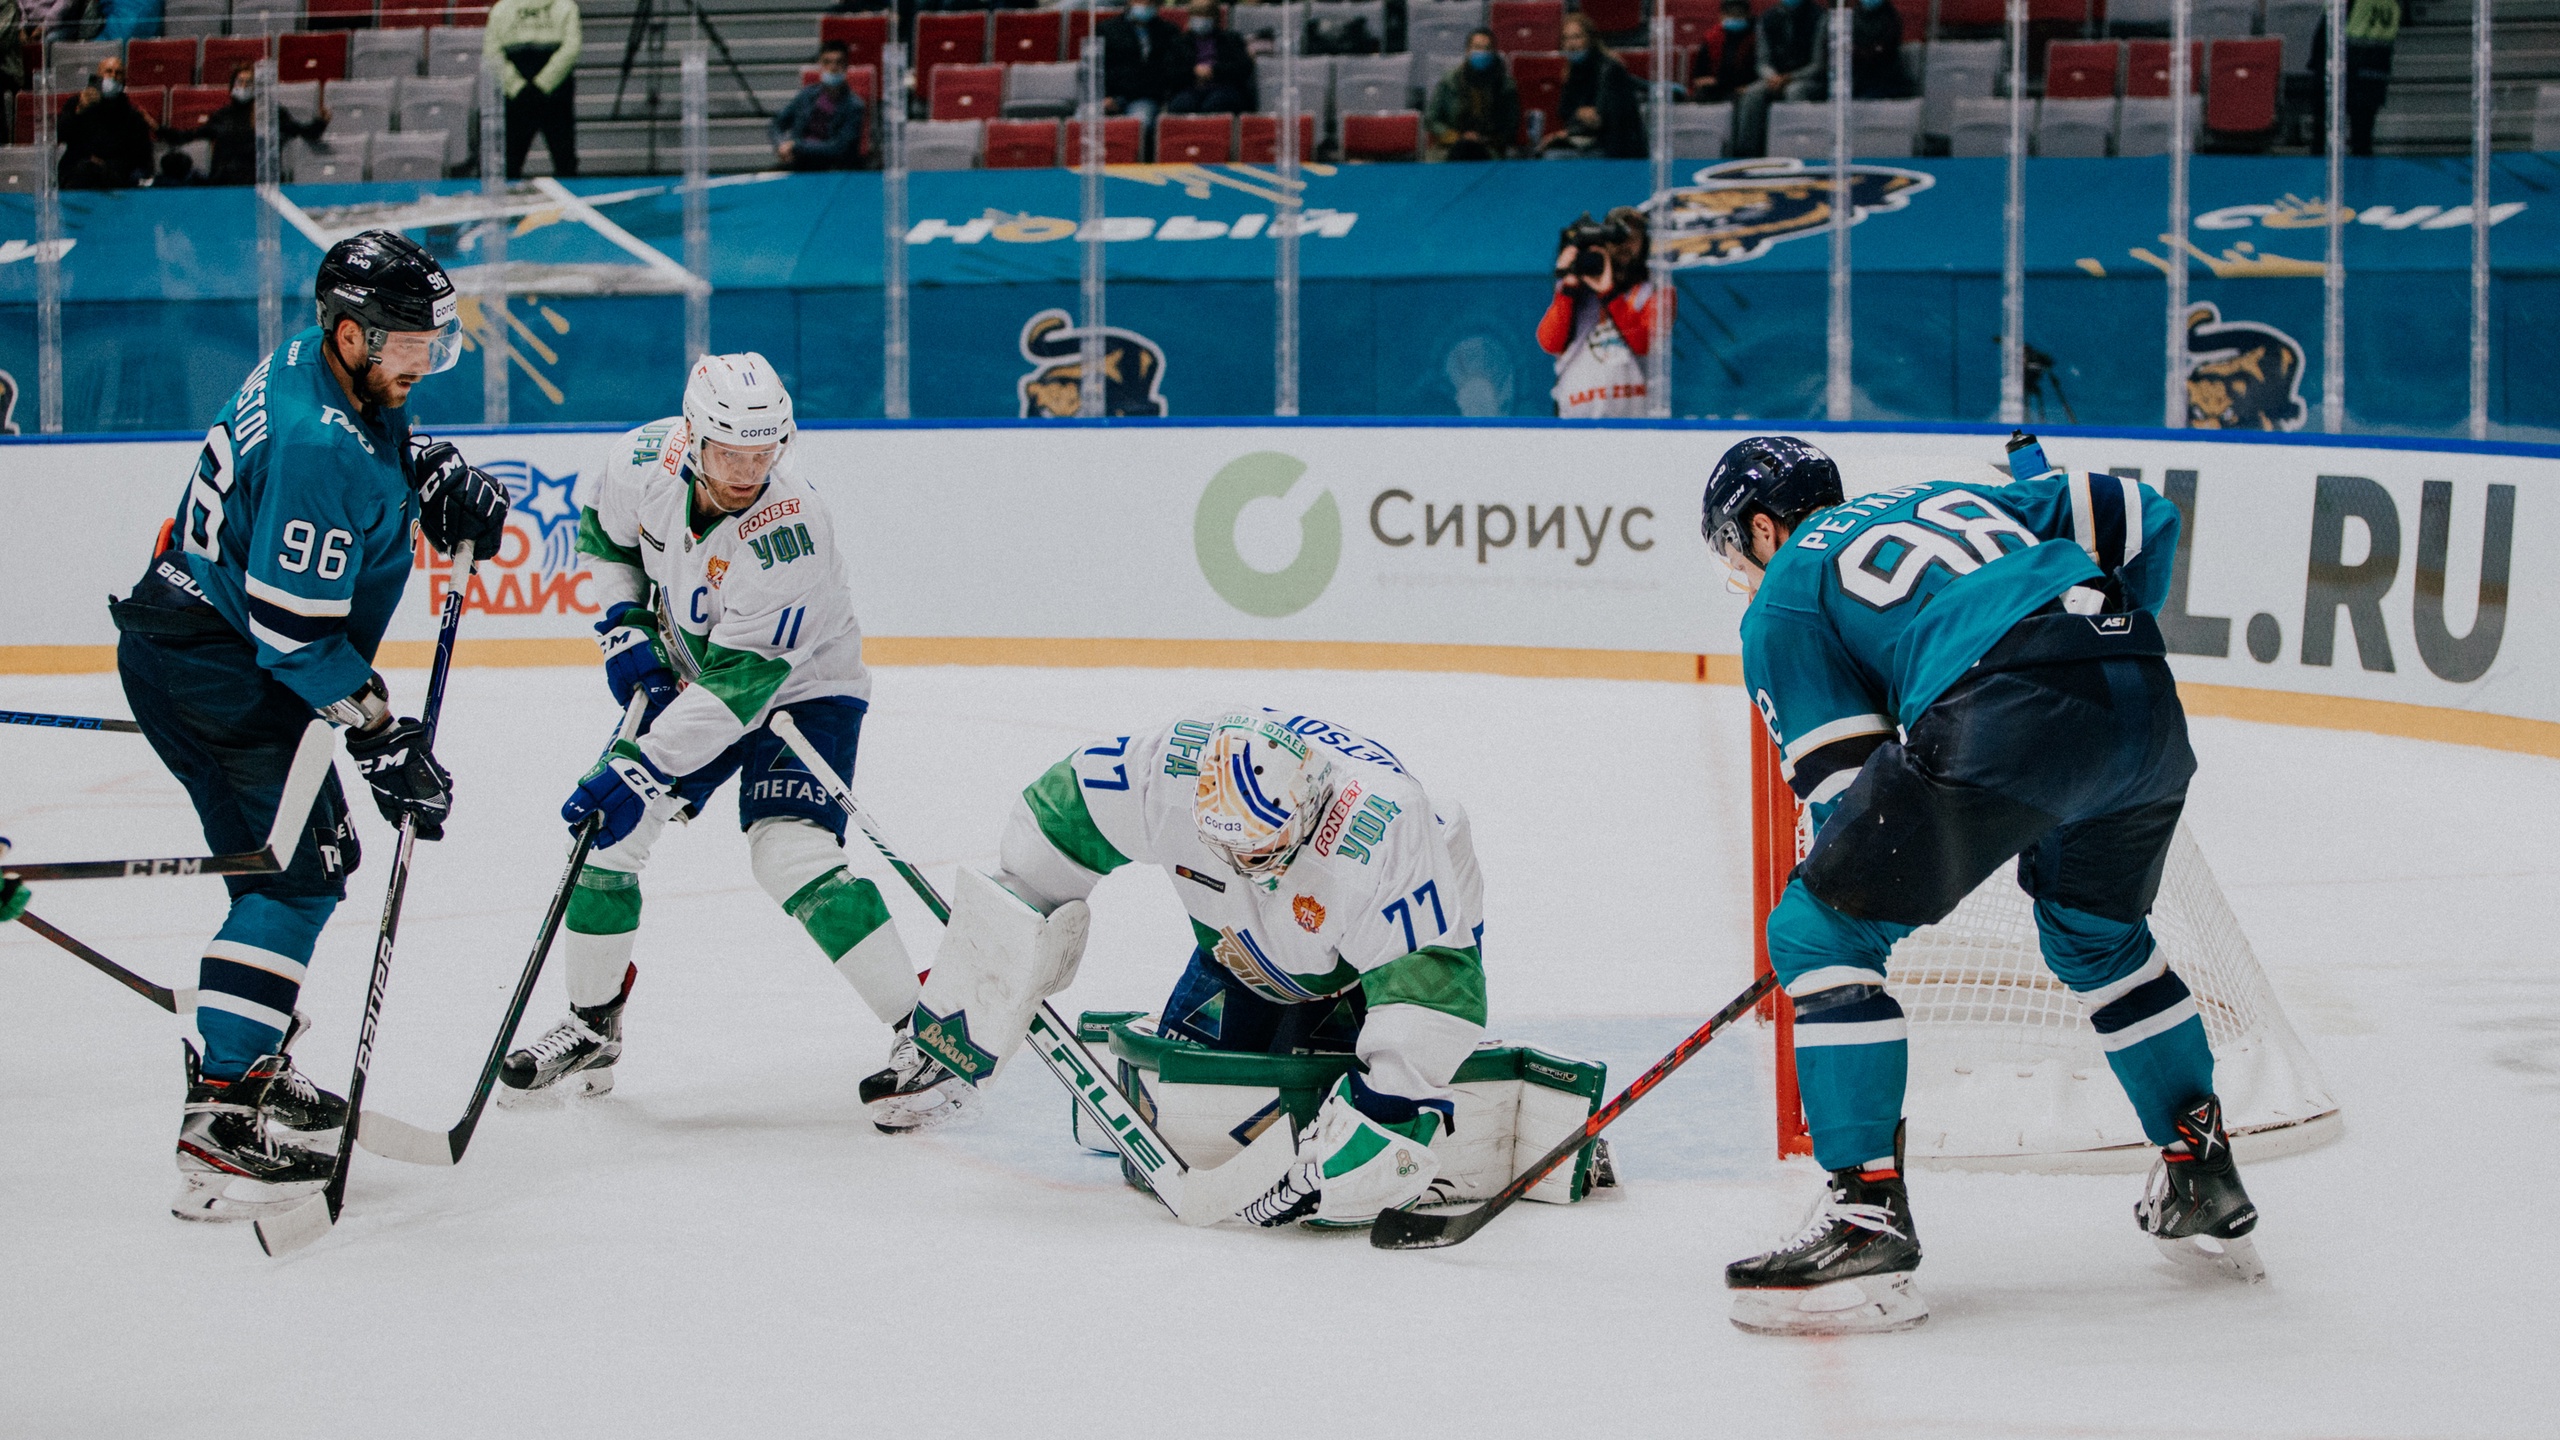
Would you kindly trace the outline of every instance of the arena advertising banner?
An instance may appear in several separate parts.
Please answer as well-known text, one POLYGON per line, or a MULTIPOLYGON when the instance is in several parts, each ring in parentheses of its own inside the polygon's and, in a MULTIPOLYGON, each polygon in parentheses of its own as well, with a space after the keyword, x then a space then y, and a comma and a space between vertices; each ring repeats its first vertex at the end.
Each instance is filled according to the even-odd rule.
MULTIPOLYGON (((1555 372, 1533 335, 1550 297, 1559 228, 1579 215, 1646 203, 1651 169, 1641 161, 1565 164, 1309 166, 1294 188, 1264 166, 1110 166, 1104 192, 1112 414, 1191 417, 1269 414, 1276 238, 1299 236, 1303 414, 1548 416, 1555 372)), ((460 283, 471 342, 503 353, 515 422, 602 423, 651 409, 683 360, 685 295, 709 287, 715 345, 767 354, 813 417, 882 416, 882 191, 878 174, 772 174, 720 176, 708 190, 711 267, 699 280, 683 269, 681 187, 663 178, 524 181, 493 197, 466 183, 288 187, 276 199, 290 325, 307 317, 308 278, 328 242, 379 225, 403 230, 436 252, 460 283), (495 279, 510 296, 506 313, 482 302, 495 279), (504 270, 491 267, 491 238, 504 227, 504 270)), ((1683 162, 1654 209, 1659 261, 1677 277, 1676 410, 1686 416, 1786 418, 1822 414, 1829 227, 1836 189, 1852 214, 1857 415, 1889 421, 1987 421, 1998 409, 2003 161, 1976 159, 1859 160, 1843 178, 1816 161, 1683 162)), ((2166 270, 2183 266, 2191 282, 2184 362, 2204 372, 2189 423, 2208 428, 2297 430, 2317 411, 2326 175, 2316 158, 2197 156, 2188 233, 2165 234, 2165 160, 2031 160, 2025 261, 2032 403, 2050 423, 2156 425, 2160 412, 2166 270)), ((73 430, 177 430, 198 427, 256 361, 257 195, 242 188, 64 194, 65 413, 73 430)), ((933 418, 1054 417, 1076 388, 1082 226, 1072 171, 929 172, 911 177, 903 242, 911 284, 912 414, 933 418)), ((2358 427, 2457 434, 2467 413, 2471 183, 2466 159, 2355 159, 2347 171, 2348 405, 2358 427)), ((2560 430, 2560 155, 2499 154, 2492 178, 2492 417, 2502 425, 2560 430)), ((30 200, 0 195, 0 413, 33 378, 38 243, 30 200)), ((420 387, 418 412, 437 421, 481 419, 482 368, 473 362, 420 387)))
MULTIPOLYGON (((893 663, 1140 664, 1450 668, 1732 682, 1742 606, 1696 534, 1702 476, 1739 431, 1702 426, 1128 426, 1058 430, 1017 424, 979 427, 811 427, 795 443, 795 460, 831 503, 874 657, 893 663)), ((2198 685, 2560 722, 2560 576, 2532 558, 2560 552, 2560 452, 2501 446, 2449 451, 2056 432, 2046 442, 2057 463, 2139 477, 2180 508, 2186 522, 2164 626, 2181 679, 2198 685)), ((0 486, 29 491, 0 569, 0 599, 13 619, 8 668, 103 668, 112 639, 102 601, 130 585, 195 447, 105 442, 0 446, 0 486), (35 503, 36 488, 86 497, 78 508, 35 503)), ((501 663, 586 663, 597 607, 577 551, 577 474, 611 438, 600 431, 466 436, 466 450, 508 483, 515 505, 504 550, 469 583, 471 657, 501 663)), ((2003 484, 1998 433, 1817 431, 1857 493, 1927 479, 2003 484)), ((425 551, 393 641, 425 642, 451 571, 425 551)))

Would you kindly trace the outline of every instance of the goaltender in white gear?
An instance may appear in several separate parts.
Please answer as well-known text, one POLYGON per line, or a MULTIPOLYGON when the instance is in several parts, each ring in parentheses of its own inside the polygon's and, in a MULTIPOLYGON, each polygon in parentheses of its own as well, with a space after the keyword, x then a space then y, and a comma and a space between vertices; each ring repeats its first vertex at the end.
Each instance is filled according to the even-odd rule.
POLYGON ((1424 1197, 1439 1169, 1430 1145, 1453 1117, 1452 1077, 1483 1036, 1482 887, 1462 810, 1431 797, 1385 747, 1321 720, 1265 708, 1207 707, 1145 733, 1104 738, 1069 755, 1022 792, 1012 808, 994 877, 964 871, 951 925, 891 1066, 863 1085, 876 1125, 892 1133, 928 1127, 963 1114, 1020 1045, 1032 1010, 1073 979, 1086 923, 1084 901, 1104 874, 1132 861, 1160 866, 1190 916, 1198 946, 1235 1004, 1336 1010, 1348 998, 1362 1014, 1353 1048, 1361 1069, 1339 1082, 1306 1134, 1291 1176, 1243 1212, 1256 1223, 1359 1223, 1424 1197))
POLYGON ((640 876, 666 823, 698 814, 712 792, 734 773, 756 881, 797 921, 883 1023, 903 1022, 917 1000, 917 978, 874 882, 850 876, 841 851, 844 817, 768 724, 786 710, 841 774, 851 775, 870 686, 845 566, 827 506, 794 467, 791 398, 761 355, 705 356, 688 378, 683 412, 624 433, 579 477, 580 541, 606 621, 598 627, 617 701, 646 691, 653 714, 642 737, 617 745, 606 766, 644 780, 591 851, 571 897, 564 944, 572 1017, 509 1060, 502 1077, 513 1090, 610 1090, 641 910, 640 876))

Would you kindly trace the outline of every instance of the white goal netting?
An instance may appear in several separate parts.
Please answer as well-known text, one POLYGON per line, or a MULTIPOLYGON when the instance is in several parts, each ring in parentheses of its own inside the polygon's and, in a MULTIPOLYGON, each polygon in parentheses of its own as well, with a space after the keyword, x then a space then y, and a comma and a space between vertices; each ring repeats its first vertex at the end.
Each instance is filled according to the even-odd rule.
MULTIPOLYGON (((1989 878, 1945 920, 1907 937, 1892 953, 1887 984, 1911 1023, 1906 1145, 1913 1162, 2047 1170, 2134 1168, 2148 1164, 2153 1153, 2100 1048, 2080 999, 2051 975, 2040 954, 2030 899, 2016 886, 2014 863, 1989 878)), ((2242 1157, 2310 1148, 2338 1133, 2338 1108, 2311 1056, 2292 1028, 2192 835, 2179 826, 2150 923, 2170 963, 2193 992, 2215 1056, 2216 1086, 2242 1157)))

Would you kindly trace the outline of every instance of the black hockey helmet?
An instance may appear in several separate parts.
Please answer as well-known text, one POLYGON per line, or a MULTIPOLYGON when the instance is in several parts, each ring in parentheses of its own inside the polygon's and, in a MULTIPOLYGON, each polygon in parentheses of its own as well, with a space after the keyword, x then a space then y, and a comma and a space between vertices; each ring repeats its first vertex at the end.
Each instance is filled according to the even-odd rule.
POLYGON ((457 291, 441 266, 425 248, 396 231, 376 229, 337 241, 326 254, 314 279, 317 320, 325 334, 332 332, 339 318, 354 319, 364 330, 368 343, 367 368, 382 358, 386 340, 393 334, 432 333, 419 373, 437 373, 451 368, 460 355, 457 291))
POLYGON ((1763 512, 1780 525, 1792 527, 1813 512, 1842 503, 1845 497, 1838 468, 1829 456, 1802 440, 1788 436, 1754 436, 1730 446, 1711 474, 1703 498, 1702 532, 1711 549, 1729 566, 1759 567, 1748 558, 1749 515, 1763 512))

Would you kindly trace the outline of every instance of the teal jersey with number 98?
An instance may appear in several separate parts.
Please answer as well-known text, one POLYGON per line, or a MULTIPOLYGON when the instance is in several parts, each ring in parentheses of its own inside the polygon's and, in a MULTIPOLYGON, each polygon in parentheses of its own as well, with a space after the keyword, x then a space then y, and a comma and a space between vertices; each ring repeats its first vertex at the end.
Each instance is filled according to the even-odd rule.
POLYGON ((1781 748, 1791 780, 1795 760, 1836 741, 1908 727, 2023 617, 2073 589, 2115 575, 2127 603, 2156 613, 2167 594, 2180 523, 2175 509, 2150 487, 2112 475, 2054 471, 2037 478, 1987 487, 1940 480, 1866 494, 1806 517, 1772 561, 1741 625, 1745 684, 1781 748))
POLYGON ((174 543, 206 598, 240 634, 254 641, 259 664, 317 709, 344 698, 363 686, 408 578, 416 501, 403 472, 408 429, 404 411, 388 410, 369 418, 353 405, 322 359, 317 326, 296 335, 258 366, 219 413, 196 458, 176 513, 174 543))

